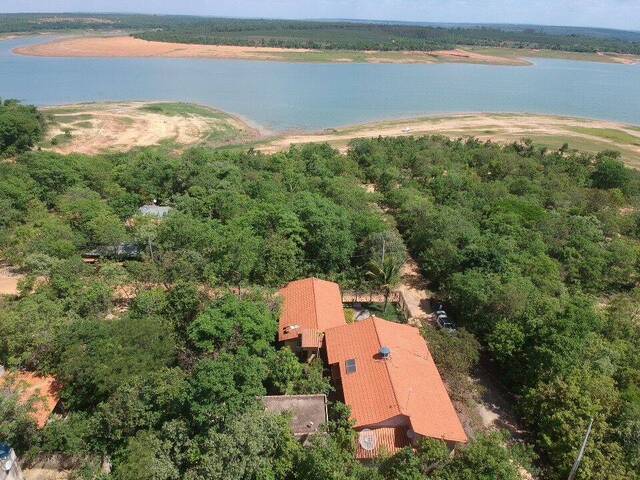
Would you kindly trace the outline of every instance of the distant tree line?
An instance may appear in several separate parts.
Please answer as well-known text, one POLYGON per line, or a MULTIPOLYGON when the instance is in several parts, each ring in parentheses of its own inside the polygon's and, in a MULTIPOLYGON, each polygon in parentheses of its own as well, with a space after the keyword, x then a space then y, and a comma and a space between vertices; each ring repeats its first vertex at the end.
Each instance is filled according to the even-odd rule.
POLYGON ((292 48, 400 51, 404 50, 425 51, 455 48, 462 45, 471 46, 547 49, 580 52, 596 52, 601 51, 634 54, 640 54, 640 41, 631 42, 613 38, 592 37, 574 34, 550 34, 533 29, 519 31, 485 27, 475 28, 421 26, 412 25, 289 21, 265 20, 206 20, 187 25, 170 25, 154 31, 141 32, 137 37, 150 40, 184 43, 260 46, 292 48))
POLYGON ((611 52, 640 55, 640 33, 613 30, 566 27, 525 27, 510 25, 485 26, 469 25, 450 27, 404 23, 328 21, 258 20, 174 16, 103 14, 0 14, 0 33, 72 30, 134 30, 136 37, 151 40, 180 43, 261 46, 292 48, 398 51, 403 50, 425 51, 470 46, 547 49, 578 52, 611 52))

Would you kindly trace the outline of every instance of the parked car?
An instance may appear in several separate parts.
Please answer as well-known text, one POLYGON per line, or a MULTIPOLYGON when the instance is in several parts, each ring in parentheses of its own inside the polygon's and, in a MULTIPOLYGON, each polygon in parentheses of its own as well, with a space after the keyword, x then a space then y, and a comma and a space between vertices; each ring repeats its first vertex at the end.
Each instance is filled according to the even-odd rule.
POLYGON ((436 321, 438 326, 443 329, 452 331, 456 330, 456 327, 454 322, 445 314, 445 315, 438 316, 436 321))

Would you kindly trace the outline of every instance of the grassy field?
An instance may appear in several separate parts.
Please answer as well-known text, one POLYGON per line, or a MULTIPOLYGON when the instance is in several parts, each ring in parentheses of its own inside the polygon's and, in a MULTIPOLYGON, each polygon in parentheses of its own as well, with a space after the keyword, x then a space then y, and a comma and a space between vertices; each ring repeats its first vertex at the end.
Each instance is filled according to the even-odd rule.
POLYGON ((577 132, 613 141, 620 144, 627 144, 635 146, 640 146, 640 139, 638 136, 630 134, 624 131, 608 128, 602 128, 574 127, 573 130, 577 131, 577 132))
POLYGON ((141 111, 146 112, 157 113, 169 116, 180 116, 185 117, 194 116, 198 116, 206 118, 222 119, 228 116, 220 111, 203 106, 195 104, 176 102, 164 102, 162 103, 157 103, 147 104, 140 107, 141 111))
POLYGON ((300 51, 283 49, 282 51, 270 53, 264 56, 263 60, 310 63, 396 63, 400 64, 465 63, 510 65, 519 66, 527 65, 530 63, 514 56, 477 54, 469 50, 463 51, 459 50, 426 52, 414 51, 369 51, 347 50, 318 50, 300 51))

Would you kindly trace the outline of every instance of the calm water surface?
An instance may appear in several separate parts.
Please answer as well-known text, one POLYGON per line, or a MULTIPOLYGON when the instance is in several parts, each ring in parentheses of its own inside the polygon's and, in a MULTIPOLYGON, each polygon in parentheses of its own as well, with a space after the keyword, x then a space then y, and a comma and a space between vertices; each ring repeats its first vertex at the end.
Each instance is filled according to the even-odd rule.
POLYGON ((296 129, 313 130, 383 119, 455 112, 529 112, 598 118, 640 124, 640 65, 622 65, 538 59, 533 67, 509 67, 455 64, 418 65, 330 64, 312 64, 196 59, 101 59, 21 57, 10 53, 14 47, 46 41, 42 37, 0 41, 0 96, 41 105, 113 100, 177 100, 204 104, 237 114, 275 131, 296 129))

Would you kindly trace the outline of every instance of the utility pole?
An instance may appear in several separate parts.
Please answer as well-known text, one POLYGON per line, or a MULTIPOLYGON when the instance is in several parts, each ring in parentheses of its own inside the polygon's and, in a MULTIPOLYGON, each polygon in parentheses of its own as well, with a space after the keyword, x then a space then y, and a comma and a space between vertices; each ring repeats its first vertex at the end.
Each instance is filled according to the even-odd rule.
POLYGON ((594 419, 592 417, 585 436, 580 450, 572 469, 569 475, 568 480, 574 480, 577 472, 584 456, 589 437, 591 433, 594 419))

